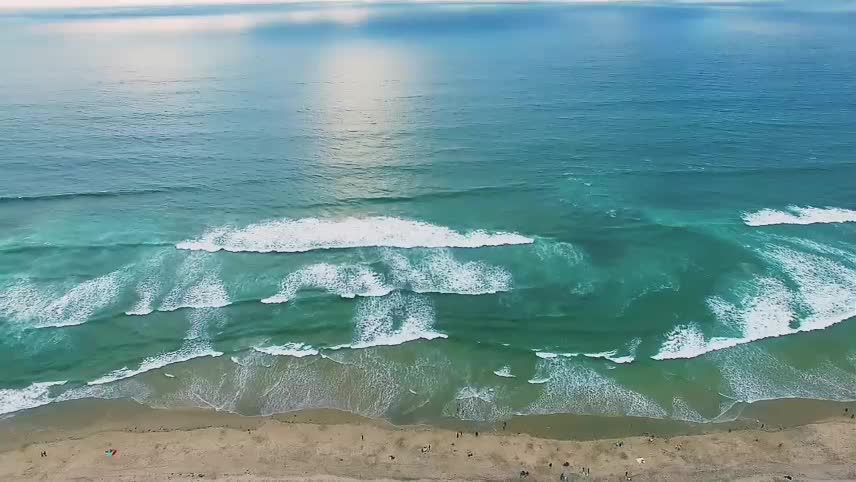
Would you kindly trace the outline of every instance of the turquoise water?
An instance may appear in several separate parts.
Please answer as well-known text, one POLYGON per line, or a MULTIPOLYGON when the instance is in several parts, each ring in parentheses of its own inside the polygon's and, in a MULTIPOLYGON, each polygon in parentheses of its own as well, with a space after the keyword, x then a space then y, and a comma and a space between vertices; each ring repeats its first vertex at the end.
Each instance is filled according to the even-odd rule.
POLYGON ((76 397, 130 398, 155 407, 201 406, 253 415, 324 406, 407 422, 451 417, 490 421, 518 414, 569 413, 640 416, 701 421, 723 420, 736 403, 788 397, 856 399, 856 189, 856 33, 853 3, 811 3, 742 6, 490 5, 364 5, 177 8, 7 13, 0 19, 0 173, 0 414, 76 397))

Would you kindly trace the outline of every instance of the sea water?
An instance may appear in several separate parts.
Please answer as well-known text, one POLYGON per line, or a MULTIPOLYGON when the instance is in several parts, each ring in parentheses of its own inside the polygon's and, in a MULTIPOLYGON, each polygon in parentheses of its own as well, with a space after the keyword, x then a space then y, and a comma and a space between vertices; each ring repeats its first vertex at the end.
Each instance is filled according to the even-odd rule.
POLYGON ((153 8, 4 12, 0 25, 0 414, 79 397, 126 398, 157 407, 204 407, 255 415, 322 406, 403 421, 429 421, 444 417, 491 421, 517 414, 573 413, 716 421, 735 403, 790 397, 848 400, 856 397, 856 89, 856 12, 848 2, 695 4, 571 4, 361 4, 153 8))

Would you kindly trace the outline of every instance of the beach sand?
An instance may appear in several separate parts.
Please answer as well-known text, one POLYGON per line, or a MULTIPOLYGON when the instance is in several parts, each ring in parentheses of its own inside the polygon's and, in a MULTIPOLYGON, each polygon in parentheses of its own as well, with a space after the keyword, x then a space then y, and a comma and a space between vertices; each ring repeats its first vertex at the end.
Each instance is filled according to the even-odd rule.
MULTIPOLYGON (((81 401, 36 409, 0 422, 0 480, 70 480, 131 481, 203 479, 254 481, 263 480, 559 480, 563 473, 571 480, 625 480, 625 471, 635 480, 856 480, 856 420, 851 418, 853 408, 838 406, 840 413, 820 421, 791 427, 771 426, 759 420, 744 421, 742 425, 708 424, 703 428, 687 426, 684 435, 658 433, 591 440, 563 440, 516 432, 527 420, 514 419, 503 429, 502 422, 478 433, 470 426, 466 431, 424 426, 398 426, 327 409, 268 417, 250 417, 199 410, 158 410, 143 408, 129 402, 81 401), (114 457, 104 454, 109 449, 118 450, 114 457)), ((572 418, 541 418, 541 431, 549 424, 574 423, 572 418)), ((574 426, 564 426, 563 436, 573 436, 574 426)))

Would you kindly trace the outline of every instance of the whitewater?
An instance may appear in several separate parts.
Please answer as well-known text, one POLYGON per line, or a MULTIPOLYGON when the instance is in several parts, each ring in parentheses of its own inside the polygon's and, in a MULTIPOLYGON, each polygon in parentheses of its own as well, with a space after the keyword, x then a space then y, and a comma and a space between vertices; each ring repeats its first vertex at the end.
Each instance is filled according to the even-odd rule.
POLYGON ((791 20, 807 6, 791 2, 731 9, 705 2, 629 7, 604 2, 588 5, 534 3, 463 8, 428 5, 359 5, 362 15, 343 24, 315 15, 284 25, 288 5, 253 6, 253 17, 271 21, 219 29, 222 8, 94 10, 85 18, 51 12, 0 18, 0 50, 7 49, 0 96, 0 414, 10 417, 79 399, 122 399, 161 409, 201 407, 252 416, 318 408, 338 409, 401 423, 507 420, 514 415, 568 413, 659 418, 713 423, 731 419, 758 399, 856 400, 856 162, 856 88, 856 32, 837 14, 816 9, 791 20), (105 26, 95 36, 78 28, 83 20, 105 26), (127 21, 142 18, 148 27, 127 33, 127 21))

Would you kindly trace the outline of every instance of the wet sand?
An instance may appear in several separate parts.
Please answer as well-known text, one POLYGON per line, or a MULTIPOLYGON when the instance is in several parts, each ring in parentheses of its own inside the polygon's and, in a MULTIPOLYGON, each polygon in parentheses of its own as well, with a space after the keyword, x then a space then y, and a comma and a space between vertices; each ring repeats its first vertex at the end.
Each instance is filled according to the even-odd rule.
POLYGON ((179 480, 183 479, 250 480, 511 480, 560 480, 563 473, 569 480, 626 480, 625 472, 634 480, 819 480, 856 480, 856 419, 851 418, 856 404, 780 403, 762 411, 768 418, 724 424, 685 425, 682 431, 671 423, 647 424, 619 418, 608 421, 618 429, 626 421, 625 436, 579 440, 574 429, 597 423, 596 417, 520 417, 503 424, 447 428, 420 426, 397 427, 384 422, 326 409, 267 417, 249 417, 198 410, 152 410, 132 403, 89 400, 43 407, 0 421, 0 480, 179 480), (791 427, 776 422, 777 417, 802 423, 809 407, 821 407, 836 413, 818 412, 818 420, 791 427), (109 448, 117 451, 113 457, 105 454, 109 448))

